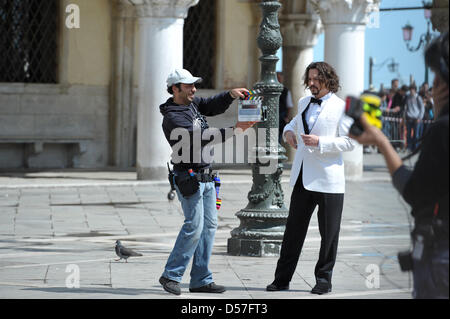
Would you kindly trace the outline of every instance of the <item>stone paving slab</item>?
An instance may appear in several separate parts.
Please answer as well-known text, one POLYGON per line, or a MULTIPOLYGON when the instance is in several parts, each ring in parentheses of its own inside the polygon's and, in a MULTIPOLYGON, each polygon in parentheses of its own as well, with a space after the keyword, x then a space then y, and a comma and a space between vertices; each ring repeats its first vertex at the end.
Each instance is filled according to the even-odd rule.
MULTIPOLYGON (((376 173, 370 172, 361 181, 348 181, 342 222, 338 255, 333 278, 333 293, 321 296, 311 295, 310 291, 314 284, 314 269, 320 245, 317 217, 313 215, 303 251, 289 291, 279 292, 266 292, 265 288, 273 279, 277 257, 248 257, 227 255, 227 242, 231 230, 240 224, 234 213, 247 206, 246 196, 251 186, 251 172, 247 170, 233 171, 224 170, 221 175, 223 205, 219 213, 219 224, 210 267, 216 282, 227 287, 225 294, 214 295, 188 293, 190 266, 181 282, 182 296, 175 296, 164 292, 158 281, 183 221, 183 217, 179 201, 167 201, 168 184, 163 182, 136 182, 134 172, 87 172, 33 173, 33 178, 16 176, 0 176, 0 298, 87 299, 203 299, 240 299, 244 300, 265 299, 411 299, 411 274, 401 272, 396 259, 397 252, 409 247, 409 210, 393 188, 386 170, 372 158, 376 173), (145 256, 118 262, 114 253, 114 241, 120 238, 125 245, 140 252, 145 256), (79 270, 80 288, 72 288, 66 282, 79 270)), ((285 170, 282 180, 286 206, 288 206, 291 190, 288 184, 289 170, 285 170)))

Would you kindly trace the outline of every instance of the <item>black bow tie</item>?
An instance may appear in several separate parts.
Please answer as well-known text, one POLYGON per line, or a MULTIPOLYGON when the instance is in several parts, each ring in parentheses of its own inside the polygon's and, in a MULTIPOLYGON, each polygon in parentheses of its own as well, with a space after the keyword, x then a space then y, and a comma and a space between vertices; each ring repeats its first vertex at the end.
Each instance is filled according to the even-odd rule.
POLYGON ((321 99, 317 99, 313 97, 312 97, 310 101, 310 104, 314 104, 314 103, 319 105, 320 106, 322 102, 322 101, 321 99))

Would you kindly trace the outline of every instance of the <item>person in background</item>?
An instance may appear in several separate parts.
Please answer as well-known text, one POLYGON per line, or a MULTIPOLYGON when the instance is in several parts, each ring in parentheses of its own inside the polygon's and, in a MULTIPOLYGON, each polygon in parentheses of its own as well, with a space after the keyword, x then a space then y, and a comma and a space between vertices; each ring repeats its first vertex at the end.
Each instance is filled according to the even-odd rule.
POLYGON ((424 82, 420 87, 418 94, 420 95, 423 100, 428 94, 429 88, 429 86, 427 82, 424 82))
POLYGON ((406 97, 409 87, 403 84, 400 89, 394 94, 392 102, 392 106, 390 110, 390 116, 392 116, 392 119, 395 124, 391 132, 392 136, 395 141, 394 146, 398 149, 402 149, 406 143, 404 135, 404 127, 405 123, 404 118, 404 112, 406 101, 406 97))
POLYGON ((396 92, 395 88, 391 88, 387 94, 385 100, 385 101, 380 108, 383 112, 382 122, 383 126, 383 133, 390 139, 388 140, 393 140, 393 137, 392 130, 394 126, 390 114, 392 112, 393 98, 396 92))
POLYGON ((428 129, 430 125, 433 121, 434 120, 433 101, 432 96, 428 92, 428 90, 423 99, 425 109, 423 119, 418 128, 418 137, 420 140, 428 129))
POLYGON ((394 90, 394 92, 398 92, 397 91, 399 88, 399 79, 395 78, 391 80, 391 90, 394 90))
MULTIPOLYGON (((382 90, 378 93, 378 97, 379 96, 381 101, 380 105, 380 109, 385 115, 388 111, 388 95, 386 91, 387 90, 382 90)), ((387 120, 386 122, 383 116, 382 121, 383 127, 382 125, 383 134, 384 132, 386 136, 387 135, 389 134, 388 128, 389 130, 389 126, 387 120)))
POLYGON ((417 92, 417 88, 414 84, 410 86, 410 91, 406 98, 405 116, 406 124, 407 143, 407 147, 410 152, 413 152, 417 147, 417 142, 419 135, 418 129, 422 121, 424 113, 424 109, 423 100, 417 92))
POLYGON ((398 90, 397 91, 393 97, 392 106, 392 113, 399 117, 402 117, 404 112, 406 101, 407 94, 409 90, 409 87, 405 85, 401 85, 403 86, 398 90))
POLYGON ((387 100, 387 109, 385 110, 389 111, 392 107, 393 102, 393 98, 396 92, 396 90, 391 88, 388 93, 386 100, 387 100))
POLYGON ((285 125, 290 122, 289 113, 289 109, 290 109, 295 106, 294 105, 292 99, 292 95, 290 91, 284 84, 284 77, 282 73, 281 72, 277 72, 277 78, 280 83, 283 84, 283 90, 280 96, 279 103, 279 137, 280 143, 282 140, 282 135, 285 125))

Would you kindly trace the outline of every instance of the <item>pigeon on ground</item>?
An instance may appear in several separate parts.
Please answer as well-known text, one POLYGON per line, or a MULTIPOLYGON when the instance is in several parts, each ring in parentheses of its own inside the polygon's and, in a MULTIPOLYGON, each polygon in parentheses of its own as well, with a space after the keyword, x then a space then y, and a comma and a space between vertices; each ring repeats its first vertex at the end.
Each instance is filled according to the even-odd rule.
POLYGON ((116 241, 115 251, 118 257, 120 257, 120 259, 116 259, 116 261, 119 261, 124 258, 127 263, 127 259, 132 256, 142 256, 142 254, 136 252, 129 248, 124 247, 119 240, 116 241))

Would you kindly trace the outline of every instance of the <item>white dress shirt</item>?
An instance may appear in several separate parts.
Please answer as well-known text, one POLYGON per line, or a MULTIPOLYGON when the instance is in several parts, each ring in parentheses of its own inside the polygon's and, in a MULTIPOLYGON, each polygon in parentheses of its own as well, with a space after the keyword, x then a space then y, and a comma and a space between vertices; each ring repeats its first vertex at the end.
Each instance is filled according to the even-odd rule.
MULTIPOLYGON (((311 103, 308 110, 305 115, 306 122, 310 131, 312 130, 323 108, 322 106, 316 103, 311 103)), ((331 92, 319 99, 322 100, 322 103, 330 98, 332 93, 331 92)))

